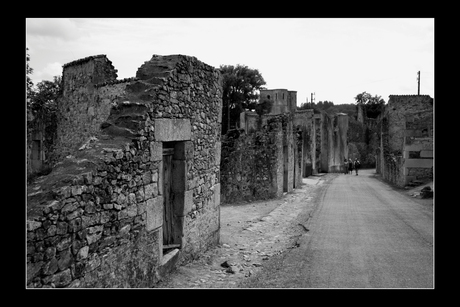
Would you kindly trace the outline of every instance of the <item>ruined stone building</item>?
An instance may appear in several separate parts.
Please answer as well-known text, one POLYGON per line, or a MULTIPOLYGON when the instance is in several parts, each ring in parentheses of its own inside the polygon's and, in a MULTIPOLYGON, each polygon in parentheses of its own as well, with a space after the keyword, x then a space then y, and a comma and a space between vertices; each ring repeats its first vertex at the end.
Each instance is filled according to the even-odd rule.
POLYGON ((243 129, 230 131, 222 137, 221 168, 221 195, 223 203, 230 203, 260 199, 267 199, 281 196, 285 192, 290 192, 300 184, 298 177, 294 173, 297 169, 297 175, 300 174, 295 162, 299 157, 296 153, 298 139, 292 128, 292 114, 285 114, 264 116, 264 123, 260 129, 247 133, 243 129))
POLYGON ((105 55, 96 55, 63 65, 63 93, 59 103, 55 154, 59 161, 50 174, 38 178, 27 187, 27 287, 151 287, 175 265, 191 260, 219 241, 220 221, 220 172, 222 87, 220 71, 192 57, 182 55, 154 56, 138 68, 135 78, 117 80, 116 70, 105 55))
POLYGON ((348 141, 347 137, 348 125, 348 115, 344 113, 338 113, 333 116, 329 116, 326 112, 321 112, 321 149, 320 156, 317 158, 321 161, 319 169, 324 172, 337 172, 341 173, 344 172, 344 159, 348 157, 348 141))
POLYGON ((268 100, 272 101, 273 103, 270 114, 273 115, 287 113, 294 113, 297 108, 297 91, 292 91, 285 89, 264 89, 260 90, 260 94, 259 101, 268 100))
POLYGON ((263 199, 278 197, 285 192, 290 192, 295 188, 300 187, 302 178, 321 172, 343 172, 343 161, 348 153, 347 133, 348 127, 348 116, 344 114, 338 114, 332 117, 324 112, 320 114, 314 114, 313 110, 296 110, 296 91, 289 91, 285 89, 269 89, 260 91, 260 101, 268 99, 273 101, 273 106, 269 114, 260 116, 254 112, 247 111, 240 114, 239 130, 227 133, 222 140, 221 177, 221 192, 222 201, 228 203, 246 200, 263 199))
POLYGON ((402 187, 415 180, 421 181, 433 179, 433 148, 434 144, 433 129, 433 99, 427 95, 391 95, 389 101, 380 117, 378 122, 379 140, 379 148, 377 151, 377 164, 376 171, 382 175, 384 179, 397 185, 402 187))

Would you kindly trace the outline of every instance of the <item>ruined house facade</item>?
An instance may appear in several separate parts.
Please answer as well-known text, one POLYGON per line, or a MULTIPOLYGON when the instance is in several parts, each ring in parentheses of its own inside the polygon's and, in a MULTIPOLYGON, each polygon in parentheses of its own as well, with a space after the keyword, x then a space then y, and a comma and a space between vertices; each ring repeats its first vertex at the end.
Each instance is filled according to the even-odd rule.
POLYGON ((379 137, 379 146, 376 157, 377 164, 376 169, 377 173, 381 174, 384 179, 401 187, 402 187, 415 180, 421 181, 433 179, 433 160, 434 156, 433 151, 434 142, 433 127, 433 99, 428 95, 391 95, 389 101, 379 119, 378 125, 379 137))
POLYGON ((290 192, 295 188, 300 186, 300 176, 298 163, 300 159, 297 149, 298 136, 293 132, 292 115, 288 114, 270 115, 265 116, 261 128, 247 133, 243 129, 230 131, 222 137, 221 166, 221 195, 223 203, 233 203, 237 202, 280 197, 285 192, 290 192))
POLYGON ((117 80, 116 70, 104 54, 67 63, 63 68, 63 94, 60 98, 56 147, 58 162, 49 175, 37 178, 28 188, 27 217, 27 287, 152 287, 175 265, 191 260, 210 247, 218 243, 220 226, 220 134, 222 99, 221 75, 218 70, 192 57, 182 55, 154 56, 140 67, 133 78, 117 80))
POLYGON ((270 100, 273 104, 271 110, 269 114, 272 115, 287 113, 293 113, 296 111, 297 99, 297 92, 295 91, 284 89, 264 89, 260 90, 259 101, 270 100))
POLYGON ((348 125, 348 116, 344 114, 338 114, 330 116, 324 112, 320 114, 314 114, 313 110, 296 110, 296 92, 283 89, 262 90, 260 94, 260 101, 267 99, 273 100, 273 106, 269 114, 260 116, 254 112, 245 111, 240 114, 239 129, 225 135, 222 140, 221 187, 222 201, 226 203, 277 197, 300 186, 303 178, 321 172, 343 172, 343 160, 347 157, 348 151, 347 135, 348 125))

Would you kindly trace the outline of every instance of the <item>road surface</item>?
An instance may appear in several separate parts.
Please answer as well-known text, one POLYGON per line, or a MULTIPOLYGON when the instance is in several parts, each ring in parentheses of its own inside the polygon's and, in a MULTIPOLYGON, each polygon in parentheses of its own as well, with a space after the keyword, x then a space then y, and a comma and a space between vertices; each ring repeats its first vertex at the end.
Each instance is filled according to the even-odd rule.
POLYGON ((424 206, 375 177, 375 170, 360 170, 359 176, 342 174, 326 184, 316 208, 306 226, 310 230, 298 239, 298 247, 291 250, 278 259, 272 259, 271 264, 245 283, 244 287, 263 288, 267 287, 298 288, 433 288, 433 215, 432 206, 424 206))

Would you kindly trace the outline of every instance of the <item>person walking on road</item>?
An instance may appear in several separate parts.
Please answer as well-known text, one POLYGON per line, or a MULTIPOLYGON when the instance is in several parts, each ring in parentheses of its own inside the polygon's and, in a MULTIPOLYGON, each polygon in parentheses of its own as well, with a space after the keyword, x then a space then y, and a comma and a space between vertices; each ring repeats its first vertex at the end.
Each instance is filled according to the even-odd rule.
POLYGON ((352 173, 353 167, 353 163, 351 159, 349 159, 348 162, 348 173, 349 171, 351 175, 352 173))
POLYGON ((358 174, 358 170, 360 167, 360 163, 358 159, 356 157, 355 160, 353 164, 354 164, 353 166, 355 170, 356 174, 357 176, 358 174))
POLYGON ((344 173, 347 174, 348 174, 348 161, 345 157, 344 162, 344 173))

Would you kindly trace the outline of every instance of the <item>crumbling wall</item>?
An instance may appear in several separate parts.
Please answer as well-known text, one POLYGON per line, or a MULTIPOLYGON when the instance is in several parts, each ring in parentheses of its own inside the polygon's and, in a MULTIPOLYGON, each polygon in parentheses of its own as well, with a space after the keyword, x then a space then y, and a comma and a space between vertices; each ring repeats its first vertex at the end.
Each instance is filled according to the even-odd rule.
POLYGON ((301 151, 302 135, 293 129, 293 114, 286 113, 278 115, 263 115, 262 120, 262 127, 258 130, 248 134, 243 130, 235 130, 228 133, 223 137, 222 144, 221 177, 221 194, 223 203, 232 203, 260 199, 267 199, 281 196, 283 192, 290 192, 301 184, 301 151))
POLYGON ((283 133, 283 145, 284 171, 284 175, 283 192, 292 192, 295 186, 295 166, 295 155, 294 157, 296 151, 295 146, 298 143, 294 141, 293 120, 293 115, 288 113, 283 117, 282 123, 283 133))
POLYGON ((95 136, 99 134, 100 125, 106 120, 109 115, 111 107, 122 94, 126 85, 125 80, 116 80, 117 76, 117 71, 105 55, 97 55, 88 57, 68 63, 63 66, 63 91, 62 95, 58 100, 57 121, 57 134, 53 156, 54 162, 60 161, 66 156, 77 149, 91 136, 95 136), (107 87, 101 86, 108 83, 114 83, 107 87))
POLYGON ((308 110, 297 111, 294 115, 294 127, 299 130, 300 134, 301 142, 299 145, 300 157, 300 168, 302 177, 307 177, 312 174, 314 166, 315 156, 315 128, 314 113, 312 109, 308 110))
POLYGON ((433 178, 433 110, 431 108, 427 109, 408 113, 406 117, 405 141, 404 148, 404 171, 406 184, 414 180, 421 181, 434 179, 433 178))
MULTIPOLYGON (((118 83, 104 80, 98 72, 93 79, 100 87, 88 83, 86 79, 93 69, 86 59, 71 67, 70 81, 66 79, 69 75, 64 68, 65 99, 74 100, 75 108, 82 103, 82 108, 94 106, 94 114, 101 114, 90 126, 100 122, 100 130, 75 150, 60 143, 70 153, 58 163, 50 174, 36 179, 28 188, 27 217, 27 287, 152 287, 176 263, 185 262, 196 257, 219 240, 220 190, 220 130, 222 99, 221 77, 218 71, 193 57, 174 55, 170 56, 155 56, 139 68, 136 78, 118 83), (164 226, 171 223, 165 216, 167 203, 173 221, 175 250, 164 249, 164 226), (171 190, 166 190, 164 148, 167 152, 173 149, 171 190), (106 118, 95 102, 112 104, 106 118), (167 192, 175 194, 171 203, 164 202, 167 192)), ((82 139, 88 123, 82 118, 74 122, 75 133, 82 139)), ((64 126, 60 131, 69 131, 71 126, 64 126)), ((94 120, 88 115, 87 121, 94 120)))
POLYGON ((283 135, 282 122, 280 117, 276 117, 268 120, 267 125, 264 125, 261 130, 249 134, 242 131, 232 131, 223 136, 222 142, 221 179, 221 191, 222 203, 233 203, 258 199, 267 199, 281 196, 283 192, 283 135))
POLYGON ((269 114, 272 115, 277 115, 285 113, 293 113, 296 111, 297 97, 297 91, 292 91, 285 89, 265 89, 260 91, 260 101, 267 100, 271 100, 273 103, 271 110, 269 114))
POLYGON ((325 172, 344 172, 344 161, 345 157, 348 157, 348 142, 347 138, 348 130, 348 115, 343 113, 339 113, 331 117, 326 112, 321 112, 321 170, 325 172))
POLYGON ((384 179, 399 186, 403 186, 413 179, 425 177, 429 178, 432 173, 432 136, 433 126, 432 116, 433 100, 429 95, 391 95, 388 103, 376 126, 380 129, 380 143, 377 172, 381 173, 384 179), (413 161, 417 159, 417 153, 410 153, 424 150, 429 160, 421 161, 413 161))
POLYGON ((322 127, 321 114, 315 114, 314 116, 315 130, 315 138, 314 142, 315 148, 315 161, 313 165, 313 174, 316 174, 322 172, 322 145, 321 147, 322 141, 322 127))
POLYGON ((389 150, 402 152, 404 142, 405 126, 405 120, 406 114, 430 108, 432 108, 433 100, 430 96, 426 95, 390 95, 389 101, 386 107, 385 113, 390 123, 388 132, 389 134, 389 150))
POLYGON ((240 117, 239 128, 244 130, 247 133, 252 133, 258 130, 259 128, 259 122, 262 127, 262 123, 260 121, 259 115, 254 112, 248 111, 244 111, 240 113, 240 117))

